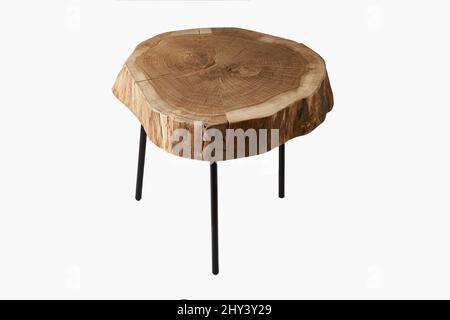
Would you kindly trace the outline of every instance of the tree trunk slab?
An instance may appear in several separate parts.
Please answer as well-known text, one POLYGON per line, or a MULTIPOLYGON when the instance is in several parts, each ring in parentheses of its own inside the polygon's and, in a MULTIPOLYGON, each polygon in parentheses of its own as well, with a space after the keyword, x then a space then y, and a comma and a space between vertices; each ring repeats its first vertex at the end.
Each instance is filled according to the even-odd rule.
POLYGON ((176 31, 161 34, 139 44, 125 63, 117 78, 113 88, 114 95, 135 114, 152 142, 161 148, 177 155, 206 161, 222 160, 207 152, 208 147, 218 136, 208 139, 209 132, 221 133, 223 138, 223 154, 227 153, 226 160, 265 152, 295 137, 307 134, 323 122, 333 105, 333 97, 324 60, 316 53, 304 45, 293 41, 244 29, 232 28, 211 28, 176 31), (244 154, 239 153, 235 144, 231 153, 227 136, 227 129, 257 130, 268 129, 267 146, 253 151, 246 138, 244 154), (174 148, 180 142, 179 128, 193 139, 188 149, 174 148), (270 133, 274 128, 278 133, 277 142, 270 133), (194 142, 194 137, 200 137, 200 142, 194 142))

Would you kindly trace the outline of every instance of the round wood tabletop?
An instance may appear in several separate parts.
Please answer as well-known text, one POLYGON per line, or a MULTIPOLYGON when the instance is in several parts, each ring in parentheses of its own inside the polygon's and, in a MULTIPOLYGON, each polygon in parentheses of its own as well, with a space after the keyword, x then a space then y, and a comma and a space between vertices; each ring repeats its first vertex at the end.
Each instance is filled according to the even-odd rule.
POLYGON ((113 92, 138 118, 151 141, 163 149, 180 156, 203 160, 226 160, 265 152, 295 137, 308 133, 322 123, 333 105, 333 97, 324 61, 319 55, 304 45, 293 41, 248 30, 233 28, 213 28, 176 31, 158 35, 139 44, 123 66, 113 87, 113 92), (236 142, 230 145, 226 138, 232 137, 233 129, 237 136, 244 133, 244 153, 238 151, 236 142), (249 130, 256 131, 257 148, 250 146, 252 134, 249 130), (211 153, 213 141, 216 150, 211 153), (266 146, 258 146, 264 140, 266 146))

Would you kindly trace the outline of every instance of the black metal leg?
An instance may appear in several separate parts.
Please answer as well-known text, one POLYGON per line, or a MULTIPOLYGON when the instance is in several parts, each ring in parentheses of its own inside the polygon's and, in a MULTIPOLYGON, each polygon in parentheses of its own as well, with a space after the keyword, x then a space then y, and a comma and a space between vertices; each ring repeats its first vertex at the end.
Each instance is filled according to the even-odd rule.
POLYGON ((285 194, 285 145, 283 144, 279 146, 279 165, 278 186, 278 190, 279 198, 284 198, 285 194))
POLYGON ((143 177, 144 171, 145 156, 146 146, 147 136, 145 131, 142 125, 141 124, 140 137, 139 156, 138 163, 137 176, 136 187, 136 191, 135 198, 137 201, 141 200, 142 194, 143 177))
POLYGON ((219 272, 218 247, 218 212, 217 179, 217 163, 213 161, 210 165, 210 180, 211 202, 211 225, 212 247, 212 273, 216 276, 219 272))

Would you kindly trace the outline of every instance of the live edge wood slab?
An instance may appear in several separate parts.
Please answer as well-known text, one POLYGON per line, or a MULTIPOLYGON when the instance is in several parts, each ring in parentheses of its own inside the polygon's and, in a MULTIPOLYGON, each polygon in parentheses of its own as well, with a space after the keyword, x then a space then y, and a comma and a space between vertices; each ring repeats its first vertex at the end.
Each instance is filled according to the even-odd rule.
MULTIPOLYGON (((220 130, 226 138, 226 129, 279 129, 279 141, 276 145, 268 144, 267 151, 295 137, 309 133, 323 121, 333 105, 333 97, 324 60, 316 53, 304 45, 293 41, 244 29, 232 28, 210 28, 177 31, 160 34, 139 44, 125 63, 113 87, 113 94, 134 113, 141 123, 149 139, 160 148, 172 153, 174 145, 173 133, 177 129, 185 129, 194 136, 194 128, 200 128, 202 132, 212 128, 220 130)), ((179 156, 187 156, 194 159, 209 160, 202 156, 202 152, 210 142, 202 141, 200 149, 179 156)))

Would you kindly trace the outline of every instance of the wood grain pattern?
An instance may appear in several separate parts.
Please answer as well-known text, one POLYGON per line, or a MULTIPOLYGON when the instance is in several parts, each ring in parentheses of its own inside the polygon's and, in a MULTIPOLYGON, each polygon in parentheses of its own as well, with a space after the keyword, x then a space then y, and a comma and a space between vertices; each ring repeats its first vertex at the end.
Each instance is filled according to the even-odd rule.
MULTIPOLYGON (((304 45, 296 42, 248 30, 233 28, 214 28, 185 30, 165 33, 140 43, 126 62, 119 74, 113 87, 113 92, 138 118, 151 141, 166 151, 172 152, 174 144, 172 134, 176 129, 185 128, 194 136, 194 126, 200 127, 201 134, 208 129, 213 128, 220 130, 226 136, 225 129, 279 129, 279 143, 284 143, 290 139, 310 132, 324 121, 327 112, 331 111, 333 104, 333 97, 324 61, 319 55, 304 45)), ((208 160, 202 152, 210 142, 203 141, 200 148, 194 151, 194 145, 189 155, 179 154, 197 159, 208 160)))

